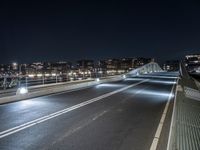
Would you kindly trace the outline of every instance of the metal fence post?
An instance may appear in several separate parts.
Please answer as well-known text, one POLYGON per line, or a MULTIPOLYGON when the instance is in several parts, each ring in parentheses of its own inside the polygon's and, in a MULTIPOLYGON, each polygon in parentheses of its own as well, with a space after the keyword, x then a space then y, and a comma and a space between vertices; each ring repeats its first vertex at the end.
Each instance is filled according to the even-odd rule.
POLYGON ((45 78, 43 74, 43 86, 45 83, 45 78))
POLYGON ((6 77, 4 77, 3 86, 4 91, 6 88, 6 77))
POLYGON ((27 78, 29 77, 24 78, 26 79, 26 89, 28 87, 27 78))

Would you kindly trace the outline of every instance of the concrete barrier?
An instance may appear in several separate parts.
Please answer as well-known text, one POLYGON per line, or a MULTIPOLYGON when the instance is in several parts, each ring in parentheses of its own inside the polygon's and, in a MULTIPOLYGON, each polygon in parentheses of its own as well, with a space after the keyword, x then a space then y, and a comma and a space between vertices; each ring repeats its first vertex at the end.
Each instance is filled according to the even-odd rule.
POLYGON ((92 86, 103 83, 108 82, 112 82, 122 80, 122 76, 120 75, 118 76, 110 77, 102 79, 99 80, 101 81, 96 81, 96 80, 84 82, 71 84, 60 84, 56 86, 56 85, 44 88, 43 86, 42 90, 40 87, 38 90, 30 92, 26 94, 22 95, 17 95, 5 97, 0 98, 0 104, 8 103, 22 100, 37 97, 52 94, 60 92, 68 91, 81 88, 92 86))

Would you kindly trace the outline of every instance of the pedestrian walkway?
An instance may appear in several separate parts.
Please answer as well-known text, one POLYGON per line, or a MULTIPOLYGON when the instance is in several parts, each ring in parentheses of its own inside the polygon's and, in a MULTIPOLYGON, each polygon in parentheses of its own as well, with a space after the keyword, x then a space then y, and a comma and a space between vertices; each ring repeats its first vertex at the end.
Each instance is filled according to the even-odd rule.
POLYGON ((172 118, 172 123, 170 135, 170 139, 168 147, 168 150, 200 150, 200 93, 199 89, 192 78, 188 79, 189 78, 181 78, 179 81, 177 88, 177 92, 176 97, 174 111, 172 118))

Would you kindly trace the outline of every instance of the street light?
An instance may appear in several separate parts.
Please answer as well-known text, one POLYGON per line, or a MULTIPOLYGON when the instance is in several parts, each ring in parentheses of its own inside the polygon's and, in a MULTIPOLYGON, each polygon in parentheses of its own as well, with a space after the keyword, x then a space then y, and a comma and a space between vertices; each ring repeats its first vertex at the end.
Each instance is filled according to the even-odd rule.
POLYGON ((13 67, 16 67, 14 68, 18 69, 18 74, 21 75, 21 64, 16 63, 18 62, 14 62, 12 63, 13 67), (18 68, 19 65, 19 70, 18 68))
POLYGON ((28 89, 25 87, 20 87, 19 89, 18 87, 17 94, 18 95, 23 95, 28 93, 28 89))
POLYGON ((16 66, 19 65, 15 62, 13 62, 13 66, 16 66))
POLYGON ((20 87, 20 94, 24 94, 28 93, 28 92, 27 88, 22 87, 21 89, 20 87))
POLYGON ((127 78, 126 77, 126 75, 123 75, 123 79, 127 78))

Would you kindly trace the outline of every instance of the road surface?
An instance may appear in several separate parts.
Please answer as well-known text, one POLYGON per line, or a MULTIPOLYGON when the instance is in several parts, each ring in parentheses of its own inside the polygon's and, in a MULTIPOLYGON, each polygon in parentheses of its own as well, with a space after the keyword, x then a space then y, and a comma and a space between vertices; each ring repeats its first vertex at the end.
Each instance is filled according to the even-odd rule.
POLYGON ((83 89, 62 93, 55 94, 26 100, 2 105, 0 105, 0 149, 3 150, 83 150, 149 150, 153 141, 156 132, 164 109, 176 80, 177 74, 161 73, 154 74, 135 78, 128 78, 124 80, 116 82, 106 83, 83 89))

